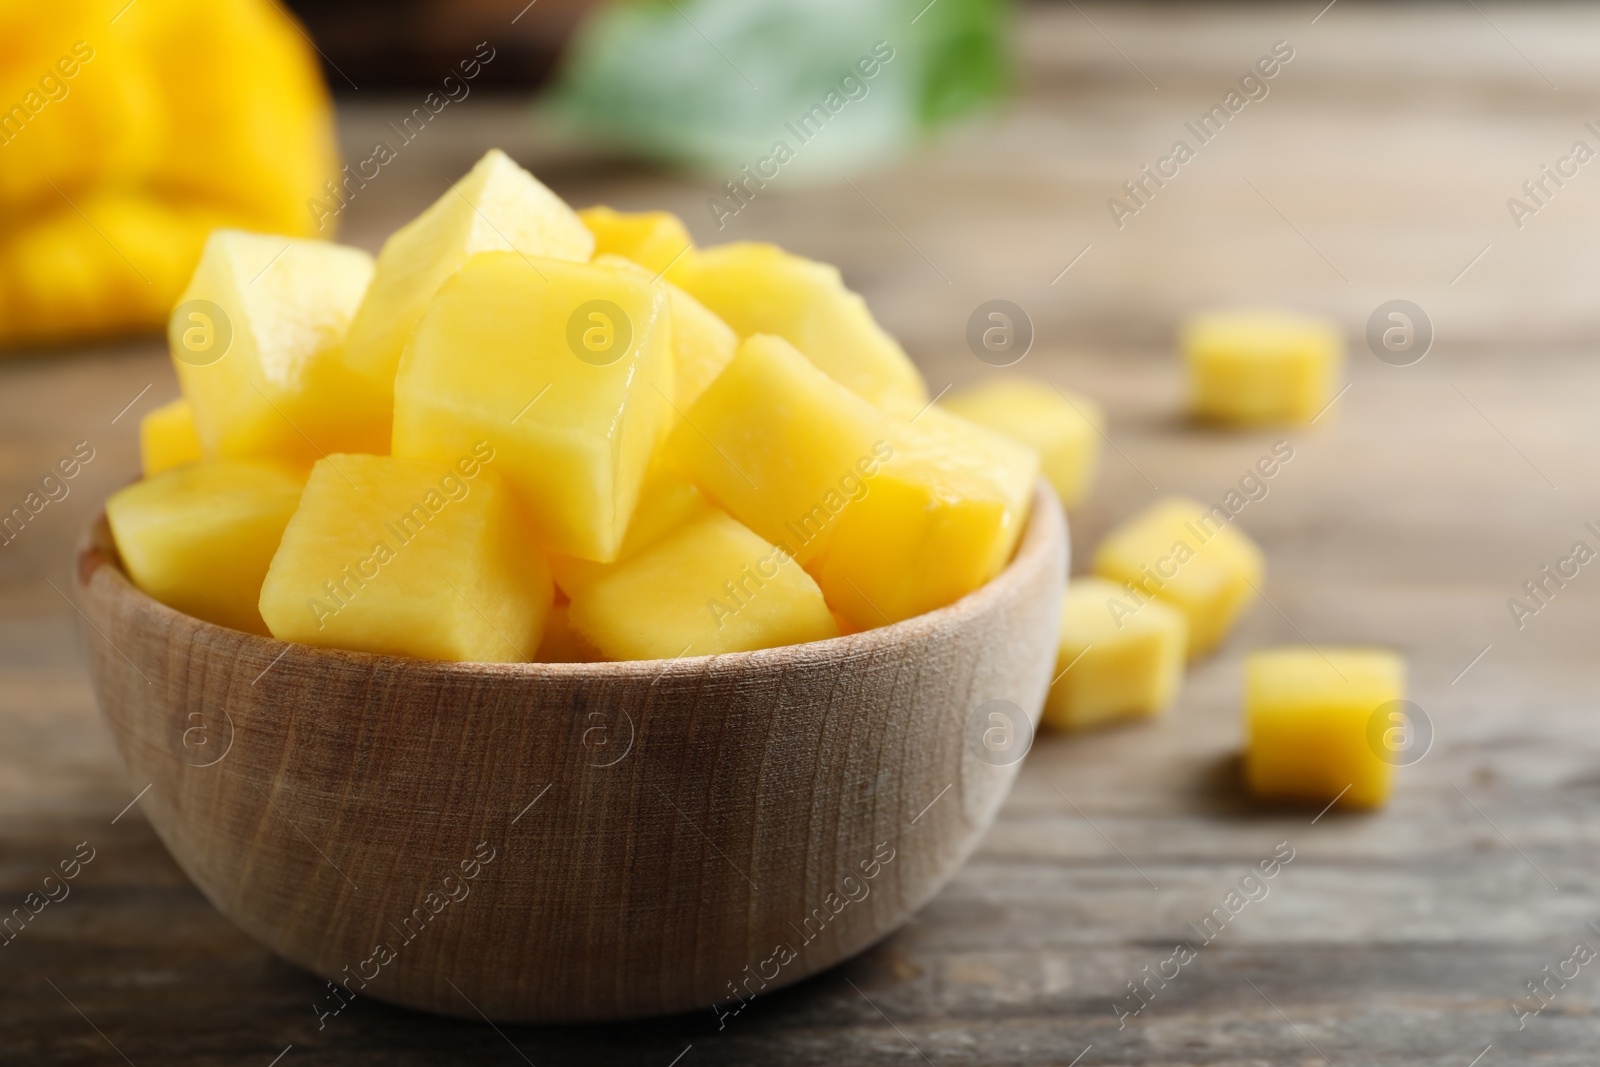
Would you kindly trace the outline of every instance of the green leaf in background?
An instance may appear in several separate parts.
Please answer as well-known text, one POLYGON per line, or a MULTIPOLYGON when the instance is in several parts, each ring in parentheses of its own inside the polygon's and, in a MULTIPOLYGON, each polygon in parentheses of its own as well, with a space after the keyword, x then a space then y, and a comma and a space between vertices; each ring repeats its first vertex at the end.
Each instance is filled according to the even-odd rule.
POLYGON ((712 172, 738 174, 742 168, 780 157, 785 176, 827 177, 903 151, 923 133, 979 107, 1005 91, 1010 76, 1008 0, 812 0, 625 0, 598 8, 575 38, 548 106, 570 129, 640 158, 712 172))

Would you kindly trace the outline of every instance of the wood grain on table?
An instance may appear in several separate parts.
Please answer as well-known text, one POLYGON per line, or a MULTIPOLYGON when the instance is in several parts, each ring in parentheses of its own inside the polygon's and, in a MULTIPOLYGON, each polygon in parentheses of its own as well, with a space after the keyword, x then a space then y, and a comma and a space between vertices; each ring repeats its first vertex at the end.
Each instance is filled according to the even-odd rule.
MULTIPOLYGON (((89 694, 67 574, 73 543, 105 495, 136 472, 136 418, 177 391, 157 341, 13 360, 0 367, 0 507, 7 509, 80 440, 95 450, 77 478, 0 555, 0 902, 8 912, 85 842, 95 858, 0 954, 0 1063, 37 1064, 385 1063, 804 1064, 1592 1064, 1600 973, 1588 965, 1519 1023, 1511 1003, 1580 941, 1599 947, 1600 738, 1600 577, 1586 567, 1518 630, 1506 604, 1600 520, 1596 270, 1600 163, 1588 163, 1517 228, 1505 202, 1600 124, 1600 9, 1541 5, 1367 5, 1030 7, 1020 25, 1025 66, 1018 96, 994 121, 957 131, 900 166, 825 188, 772 185, 720 233, 705 206, 719 179, 666 178, 548 142, 520 105, 479 96, 408 149, 350 205, 345 237, 368 247, 434 198, 488 146, 500 143, 572 201, 678 209, 703 241, 763 237, 839 264, 940 389, 988 373, 964 344, 965 319, 982 300, 1005 297, 1028 309, 1038 338, 1021 368, 1098 397, 1112 415, 1100 486, 1072 523, 1079 560, 1111 524, 1164 491, 1217 500, 1275 440, 1288 438, 1296 455, 1237 519, 1268 551, 1266 595, 1220 653, 1195 667, 1172 714, 1149 726, 1038 742, 998 823, 967 867, 910 925, 855 961, 753 1005, 719 1031, 712 1012, 629 1026, 498 1030, 357 1001, 320 1029, 314 1008, 323 984, 272 956, 224 921, 178 871, 145 821, 89 694), (1371 816, 1256 809, 1238 791, 1240 656, 1253 646, 1300 641, 1389 645, 1403 652, 1436 736, 1428 757, 1401 772, 1392 804, 1371 816), (1185 425, 1171 330, 1181 314, 1221 303, 1282 303, 1336 316, 1352 336, 1348 390, 1317 427, 1280 434, 1199 432, 1185 425), (1281 39, 1296 54, 1256 100, 1118 230, 1105 204, 1281 39), (1295 859, 1135 1016, 1119 1021, 1116 1004, 1280 841, 1295 859), (1408 368, 1379 363, 1360 339, 1370 312, 1395 297, 1424 307, 1437 333, 1428 357, 1408 368)), ((410 101, 381 98, 345 108, 342 137, 354 156, 410 101)))

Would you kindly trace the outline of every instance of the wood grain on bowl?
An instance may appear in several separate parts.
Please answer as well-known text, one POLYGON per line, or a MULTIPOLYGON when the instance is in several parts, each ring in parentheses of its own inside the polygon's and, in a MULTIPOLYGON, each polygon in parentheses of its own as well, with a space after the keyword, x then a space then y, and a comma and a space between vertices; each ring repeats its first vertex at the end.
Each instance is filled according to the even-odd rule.
POLYGON ((813 644, 722 656, 601 664, 462 664, 403 659, 293 645, 208 624, 169 609, 134 589, 121 570, 102 519, 80 554, 77 579, 96 694, 137 787, 151 783, 143 808, 175 859, 222 913, 279 954, 341 985, 327 995, 329 1013, 352 993, 446 1014, 527 1022, 619 1019, 739 1003, 835 964, 898 928, 954 874, 994 816, 1016 772, 1016 762, 980 758, 971 726, 989 701, 1008 701, 1035 723, 1050 679, 1068 551, 1066 524, 1054 496, 1041 482, 1029 528, 1012 564, 990 584, 948 608, 881 629, 813 644))

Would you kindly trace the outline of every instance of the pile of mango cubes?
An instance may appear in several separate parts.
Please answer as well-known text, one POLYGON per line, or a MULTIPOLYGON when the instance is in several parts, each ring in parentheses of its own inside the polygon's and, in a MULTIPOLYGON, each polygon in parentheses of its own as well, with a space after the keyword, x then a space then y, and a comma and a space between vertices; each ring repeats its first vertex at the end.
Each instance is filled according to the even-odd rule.
POLYGON ((383 654, 463 661, 666 659, 804 643, 894 623, 947 605, 990 581, 1008 562, 1027 520, 1040 465, 1034 448, 932 404, 917 369, 833 268, 760 243, 696 248, 673 215, 573 209, 497 150, 386 243, 378 257, 328 242, 216 231, 170 322, 169 343, 184 397, 144 420, 145 478, 108 501, 107 517, 129 576, 152 597, 202 619, 295 642, 383 654))
MULTIPOLYGON (((1112 529, 1093 553, 1092 575, 1072 580, 1066 596, 1057 670, 1045 712, 1046 723, 1066 731, 1157 714, 1175 699, 1186 665, 1217 648, 1264 583, 1265 555, 1233 521, 1245 500, 1213 504, 1169 496, 1112 529)), ((1387 798, 1395 755, 1385 741, 1404 692, 1403 662, 1382 650, 1306 646, 1264 650, 1248 654, 1245 665, 1246 782, 1260 796, 1362 807, 1377 806, 1387 798)), ((1335 397, 1343 347, 1336 329, 1318 319, 1262 311, 1204 315, 1188 323, 1181 338, 1189 373, 1191 414, 1199 421, 1232 426, 1305 424, 1318 418, 1335 397)), ((1251 477, 1271 478, 1293 450, 1284 441, 1260 459, 1251 477)))
MULTIPOLYGON (((145 416, 141 429, 145 478, 108 501, 107 516, 129 576, 151 596, 203 620, 306 644, 444 660, 560 662, 671 658, 805 643, 897 622, 952 603, 992 579, 1012 556, 1041 473, 1071 509, 1090 491, 1106 420, 1093 400, 1024 378, 995 378, 934 405, 917 370, 833 268, 761 243, 695 247, 680 221, 667 213, 576 212, 500 152, 492 152, 435 204, 389 239, 378 257, 330 243, 218 230, 170 321, 169 342, 184 397, 145 416)), ((1225 508, 1171 496, 1116 527, 1093 552, 1092 575, 1070 582, 1045 722, 1066 731, 1160 713, 1175 698, 1186 665, 1216 648, 1261 589, 1265 557, 1225 508)), ((1372 710, 1403 695, 1403 665, 1384 651, 1295 649, 1260 651, 1246 659, 1247 781, 1261 795, 1375 806, 1387 796, 1390 765, 1369 743, 1372 710)), ((1338 332, 1316 320, 1257 313, 1204 316, 1183 334, 1197 418, 1236 425, 1308 423, 1330 402, 1343 358, 1338 332)))

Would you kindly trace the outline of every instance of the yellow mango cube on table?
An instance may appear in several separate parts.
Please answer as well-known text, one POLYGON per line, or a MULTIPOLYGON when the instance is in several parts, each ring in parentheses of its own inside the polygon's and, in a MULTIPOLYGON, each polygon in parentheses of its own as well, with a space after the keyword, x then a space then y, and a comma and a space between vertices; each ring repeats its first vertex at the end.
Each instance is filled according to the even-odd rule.
POLYGON ((595 206, 579 210, 578 216, 594 237, 595 255, 612 254, 626 258, 656 274, 664 272, 693 248, 693 241, 681 220, 671 213, 663 211, 637 212, 620 212, 605 206, 595 206))
POLYGON ((539 646, 554 593, 544 556, 529 547, 522 507, 495 472, 505 458, 481 441, 478 447, 448 464, 365 455, 335 454, 317 463, 260 591, 260 611, 273 635, 281 640, 383 654, 458 661, 509 662, 531 660, 539 646))
POLYGON ((835 611, 860 630, 892 623, 947 605, 982 586, 1005 567, 1026 523, 1038 475, 1038 455, 1026 445, 934 407, 910 423, 895 426, 890 439, 891 454, 874 470, 862 471, 860 493, 845 505, 819 559, 808 565, 835 611))
POLYGON ((1305 424, 1318 416, 1333 400, 1342 371, 1343 342, 1337 327, 1327 320, 1285 313, 1240 311, 1200 315, 1184 325, 1181 338, 1189 377, 1192 411, 1199 419, 1232 424, 1305 424))
POLYGON ((372 273, 372 257, 360 250, 322 242, 223 230, 213 233, 192 279, 169 322, 169 344, 178 378, 194 410, 196 427, 206 455, 215 458, 266 458, 306 466, 330 452, 384 450, 387 426, 366 417, 356 397, 360 384, 343 359, 342 342, 372 273))
POLYGON ((766 333, 784 338, 833 379, 872 404, 899 418, 910 419, 927 403, 928 395, 922 377, 898 343, 877 324, 861 296, 845 288, 837 268, 791 254, 771 244, 744 242, 710 247, 688 253, 667 274, 668 279, 681 286, 743 337, 766 333))
POLYGON ((121 559, 133 583, 152 597, 177 610, 212 623, 262 635, 268 632, 257 605, 265 575, 303 492, 304 475, 277 464, 224 460, 189 464, 119 490, 106 503, 107 518, 121 559))
POLYGON ((686 524, 707 516, 715 510, 698 487, 674 471, 658 465, 647 473, 616 559, 608 564, 571 556, 551 555, 549 561, 558 588, 569 597, 576 595, 577 591, 613 570, 617 566, 686 524))
POLYGON ((1251 653, 1245 660, 1246 780, 1252 792, 1261 797, 1291 799, 1321 804, 1339 798, 1342 806, 1375 807, 1387 800, 1397 751, 1389 742, 1395 709, 1405 694, 1405 662, 1392 652, 1372 649, 1285 647, 1251 653))
POLYGON ((573 596, 569 621, 575 633, 609 659, 661 659, 743 651, 823 640, 839 634, 818 586, 783 549, 775 547, 721 511, 716 511, 680 529, 580 590, 573 596))
POLYGON ((1123 586, 1100 578, 1086 577, 1071 580, 1064 598, 1062 625, 1055 673, 1042 720, 1055 729, 1075 730, 1126 718, 1151 717, 1163 711, 1177 694, 1185 665, 1188 625, 1181 611, 1153 597, 1129 612, 1123 586))
POLYGON ((379 254, 372 283, 350 329, 347 343, 349 364, 368 381, 366 391, 384 417, 388 417, 392 385, 403 350, 439 287, 479 252, 510 251, 538 257, 587 262, 594 251, 593 237, 576 214, 555 194, 498 149, 489 152, 427 210, 389 237, 379 254))
POLYGON ((1189 498, 1166 497, 1109 532, 1094 552, 1093 571, 1098 576, 1135 587, 1128 595, 1129 608, 1136 608, 1143 597, 1156 596, 1183 611, 1189 625, 1189 659, 1199 658, 1221 642, 1244 607, 1254 599, 1264 578, 1265 560, 1260 548, 1231 522, 1231 515, 1222 507, 1210 508, 1189 498))
POLYGON ((889 420, 865 401, 831 379, 782 338, 758 334, 744 341, 730 364, 681 419, 666 447, 669 462, 713 497, 713 501, 762 538, 784 548, 804 564, 821 553, 849 499, 861 493, 864 482, 892 452, 889 420))
POLYGON ((480 441, 489 441, 499 456, 497 469, 522 497, 529 511, 533 541, 549 552, 606 562, 617 558, 652 454, 673 423, 673 372, 667 292, 634 270, 490 251, 475 256, 440 289, 417 328, 395 381, 394 455, 451 464, 480 441))
MULTIPOLYGON (((739 344, 739 337, 724 323, 687 292, 668 282, 661 282, 668 294, 672 323, 671 332, 674 369, 674 403, 680 411, 690 407, 733 358, 739 344)), ((649 274, 644 268, 620 256, 605 254, 596 256, 594 262, 598 265, 631 269, 649 274)))
POLYGON ((192 407, 186 399, 180 397, 147 413, 140 421, 140 452, 143 477, 149 478, 168 470, 201 460, 204 456, 195 424, 192 407))
POLYGON ((1004 433, 1034 448, 1039 453, 1042 472, 1051 483, 1065 508, 1074 508, 1087 496, 1093 484, 1100 456, 1105 416, 1099 405, 1087 397, 1058 390, 1049 384, 1021 378, 998 378, 955 394, 940 403, 943 408, 974 422, 1004 433))

